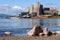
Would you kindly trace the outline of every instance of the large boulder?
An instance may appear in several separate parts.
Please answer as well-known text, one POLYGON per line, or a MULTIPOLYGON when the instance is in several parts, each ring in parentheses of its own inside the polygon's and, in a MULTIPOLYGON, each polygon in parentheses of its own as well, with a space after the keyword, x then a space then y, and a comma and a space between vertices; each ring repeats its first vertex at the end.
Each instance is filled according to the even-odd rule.
POLYGON ((31 36, 35 36, 39 35, 39 33, 43 32, 41 26, 39 26, 35 25, 27 34, 31 36))

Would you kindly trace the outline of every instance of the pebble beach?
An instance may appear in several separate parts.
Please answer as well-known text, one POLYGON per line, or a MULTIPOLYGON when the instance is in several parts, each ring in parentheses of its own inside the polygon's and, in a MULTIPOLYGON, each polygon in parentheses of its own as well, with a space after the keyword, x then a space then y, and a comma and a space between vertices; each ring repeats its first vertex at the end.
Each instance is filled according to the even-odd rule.
POLYGON ((0 40, 60 40, 60 34, 56 34, 58 35, 46 36, 0 36, 0 40))

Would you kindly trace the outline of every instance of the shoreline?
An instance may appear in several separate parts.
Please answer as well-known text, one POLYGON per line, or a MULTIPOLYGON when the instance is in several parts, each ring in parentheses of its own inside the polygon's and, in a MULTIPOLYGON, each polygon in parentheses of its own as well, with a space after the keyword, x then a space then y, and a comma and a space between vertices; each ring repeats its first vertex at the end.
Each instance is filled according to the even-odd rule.
POLYGON ((60 19, 60 18, 17 18, 20 19, 60 19))
POLYGON ((58 35, 46 36, 0 36, 0 40, 60 40, 60 34, 56 34, 58 35))

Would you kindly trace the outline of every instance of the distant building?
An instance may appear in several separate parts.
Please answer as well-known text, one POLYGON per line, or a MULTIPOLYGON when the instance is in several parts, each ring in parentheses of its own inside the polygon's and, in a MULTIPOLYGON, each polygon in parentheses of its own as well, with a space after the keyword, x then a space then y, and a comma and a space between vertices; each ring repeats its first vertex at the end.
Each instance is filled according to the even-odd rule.
POLYGON ((36 16, 43 15, 43 5, 40 4, 40 2, 36 2, 35 4, 30 6, 27 8, 26 8, 24 12, 29 12, 29 15, 30 13, 33 17, 33 15, 36 16))
POLYGON ((38 2, 34 4, 34 12, 38 13, 37 14, 37 16, 41 15, 43 12, 43 5, 40 4, 40 2, 38 2))
POLYGON ((58 10, 58 15, 60 15, 60 8, 56 8, 57 12, 58 10))
POLYGON ((55 8, 44 8, 43 11, 44 9, 44 14, 47 15, 53 15, 58 12, 57 11, 55 8))
POLYGON ((28 9, 27 7, 27 12, 29 12, 29 14, 33 15, 38 16, 43 14, 43 5, 42 5, 38 2, 33 5, 31 5, 28 9))
POLYGON ((44 14, 47 15, 52 15, 53 11, 52 13, 52 10, 44 10, 44 14))
POLYGON ((43 6, 40 2, 36 2, 36 3, 28 7, 23 11, 25 12, 22 12, 20 16, 21 16, 21 15, 25 17, 25 16, 29 15, 27 16, 34 17, 40 17, 42 15, 46 16, 50 16, 55 14, 58 13, 60 16, 60 9, 58 8, 45 8, 47 7, 43 8, 43 6), (57 10, 58 10, 59 11, 57 11, 57 10))
POLYGON ((34 12, 34 5, 31 5, 30 7, 29 14, 35 13, 34 12))
POLYGON ((43 10, 50 10, 50 8, 43 8, 43 10))

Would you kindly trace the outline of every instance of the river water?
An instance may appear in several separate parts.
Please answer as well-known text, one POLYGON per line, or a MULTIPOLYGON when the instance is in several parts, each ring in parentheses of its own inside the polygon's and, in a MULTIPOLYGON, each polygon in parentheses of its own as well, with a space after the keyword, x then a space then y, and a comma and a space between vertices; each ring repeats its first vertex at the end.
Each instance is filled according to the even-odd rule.
POLYGON ((60 30, 60 19, 50 19, 52 18, 48 19, 26 19, 20 18, 22 19, 0 19, 0 36, 5 35, 4 32, 8 31, 12 33, 12 36, 26 36, 28 31, 31 29, 33 29, 31 28, 35 25, 41 25, 43 29, 45 27, 46 27, 50 30, 52 31, 56 31, 60 30))

